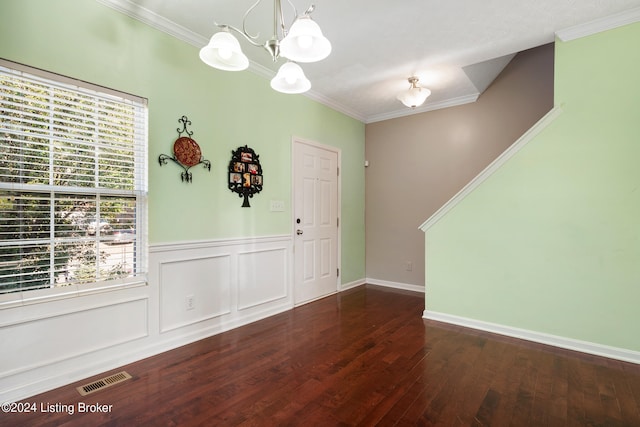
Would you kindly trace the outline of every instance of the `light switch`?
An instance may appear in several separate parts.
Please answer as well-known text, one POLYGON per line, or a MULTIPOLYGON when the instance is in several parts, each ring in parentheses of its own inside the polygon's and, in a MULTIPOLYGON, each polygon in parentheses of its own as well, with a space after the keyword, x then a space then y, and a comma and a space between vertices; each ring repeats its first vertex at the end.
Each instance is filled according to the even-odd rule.
POLYGON ((270 211, 275 212, 280 212, 284 211, 284 201, 275 200, 271 200, 270 203, 270 211))

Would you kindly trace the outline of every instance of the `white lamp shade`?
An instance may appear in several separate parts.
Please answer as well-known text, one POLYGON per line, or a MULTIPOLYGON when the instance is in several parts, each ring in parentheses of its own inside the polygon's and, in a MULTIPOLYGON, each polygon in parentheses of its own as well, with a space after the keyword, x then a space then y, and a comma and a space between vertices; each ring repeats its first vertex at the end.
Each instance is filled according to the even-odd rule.
POLYGON ((275 90, 283 93, 292 94, 302 93, 307 91, 311 88, 311 84, 304 74, 303 70, 298 64, 291 62, 287 62, 281 66, 276 75, 271 81, 271 87, 275 90))
POLYGON ((396 98, 401 101, 404 105, 411 108, 415 108, 422 105, 426 100, 431 93, 430 89, 415 85, 417 86, 412 87, 406 91, 401 93, 396 98))
POLYGON ((199 55, 201 60, 209 66, 223 70, 230 71, 238 71, 245 70, 249 65, 248 59, 243 53, 237 39, 231 34, 225 31, 216 33, 212 36, 209 43, 201 49, 199 55))
POLYGON ((285 38, 281 41, 280 46, 281 55, 292 61, 306 63, 319 61, 325 58, 330 54, 332 47, 328 39, 324 37, 320 28, 309 16, 304 16, 299 18, 294 22, 285 38))

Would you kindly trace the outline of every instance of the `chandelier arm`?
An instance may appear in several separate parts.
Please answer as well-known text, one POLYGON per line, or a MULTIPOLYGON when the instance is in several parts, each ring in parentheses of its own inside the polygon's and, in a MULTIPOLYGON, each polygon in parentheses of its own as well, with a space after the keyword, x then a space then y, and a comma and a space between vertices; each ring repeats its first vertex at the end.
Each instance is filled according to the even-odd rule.
MULTIPOLYGON (((290 26, 288 27, 290 28, 297 19, 298 18, 298 14, 297 10, 295 6, 292 2, 291 0, 287 0, 290 5, 294 11, 294 15, 290 26)), ((282 13, 282 9, 281 12, 281 23, 283 35, 284 38, 287 34, 287 31, 284 24, 284 16, 282 13)))
MULTIPOLYGON (((257 0, 245 13, 243 17, 243 21, 242 31, 244 36, 248 39, 255 40, 259 37, 259 33, 254 36, 250 35, 246 30, 246 20, 248 16, 252 11, 262 0, 257 0)), ((255 44, 258 46, 261 44, 255 44)))
POLYGON ((282 8, 281 1, 279 0, 274 1, 274 16, 273 20, 274 28, 274 38, 280 39, 278 32, 278 22, 280 23, 279 25, 281 33, 283 34, 283 38, 286 34, 286 29, 284 23, 284 16, 282 8))
POLYGON ((218 24, 216 23, 215 25, 222 29, 227 30, 232 30, 241 35, 250 43, 255 46, 260 47, 262 47, 262 44, 255 42, 255 37, 253 37, 248 34, 242 30, 239 29, 233 26, 225 24, 218 24))

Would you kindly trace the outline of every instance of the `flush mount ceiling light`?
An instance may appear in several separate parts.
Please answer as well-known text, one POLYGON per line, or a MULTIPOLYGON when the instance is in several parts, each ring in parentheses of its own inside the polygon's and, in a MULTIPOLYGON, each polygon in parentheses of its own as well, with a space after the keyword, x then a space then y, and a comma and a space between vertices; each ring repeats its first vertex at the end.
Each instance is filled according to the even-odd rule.
POLYGON ((419 79, 414 76, 407 79, 410 84, 410 88, 406 91, 400 93, 397 97, 404 105, 411 108, 415 108, 423 104, 428 96, 431 94, 431 91, 428 89, 419 85, 418 84, 419 79))
POLYGON ((228 71, 240 71, 248 68, 249 61, 242 51, 239 41, 231 34, 231 30, 241 35, 250 43, 255 46, 264 48, 271 56, 275 63, 281 56, 290 60, 281 66, 277 74, 271 81, 271 87, 275 90, 285 93, 301 93, 310 89, 311 83, 306 78, 302 69, 296 62, 305 63, 321 61, 331 53, 331 43, 324 37, 320 28, 310 17, 315 8, 312 4, 300 17, 290 0, 287 0, 293 9, 295 18, 289 29, 285 27, 281 1, 274 0, 273 34, 271 38, 262 43, 258 42, 258 35, 253 36, 246 31, 246 18, 262 0, 258 0, 244 13, 242 30, 226 24, 215 24, 223 30, 214 34, 207 45, 200 50, 200 57, 203 62, 212 67, 228 71))

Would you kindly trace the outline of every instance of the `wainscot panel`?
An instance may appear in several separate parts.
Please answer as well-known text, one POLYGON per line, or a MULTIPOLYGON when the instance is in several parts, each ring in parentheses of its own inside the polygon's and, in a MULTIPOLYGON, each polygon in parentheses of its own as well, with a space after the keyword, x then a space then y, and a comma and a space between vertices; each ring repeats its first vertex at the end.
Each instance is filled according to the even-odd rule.
POLYGON ((161 333, 191 324, 231 313, 230 282, 230 255, 225 254, 216 256, 160 263, 160 279, 161 333))
POLYGON ((3 344, 3 350, 0 354, 0 364, 3 374, 11 375, 84 354, 138 339, 147 335, 147 323, 148 311, 146 298, 137 300, 120 302, 32 319, 26 319, 22 322, 3 326, 0 330, 0 340, 3 344), (10 347, 12 351, 3 351, 10 347))
POLYGON ((0 402, 11 402, 113 370, 127 364, 267 317, 293 308, 292 287, 292 236, 281 236, 203 241, 151 245, 149 249, 149 283, 126 288, 33 303, 0 309, 0 402))
POLYGON ((292 241, 290 236, 273 236, 247 239, 232 239, 160 245, 152 245, 150 253, 150 279, 153 283, 156 274, 159 286, 160 312, 160 333, 169 335, 189 333, 206 328, 220 332, 293 308, 291 266, 292 241))
POLYGON ((238 261, 238 276, 239 280, 238 291, 238 310, 245 310, 285 299, 288 295, 287 278, 289 267, 287 260, 288 248, 283 247, 266 250, 240 253, 238 261))

